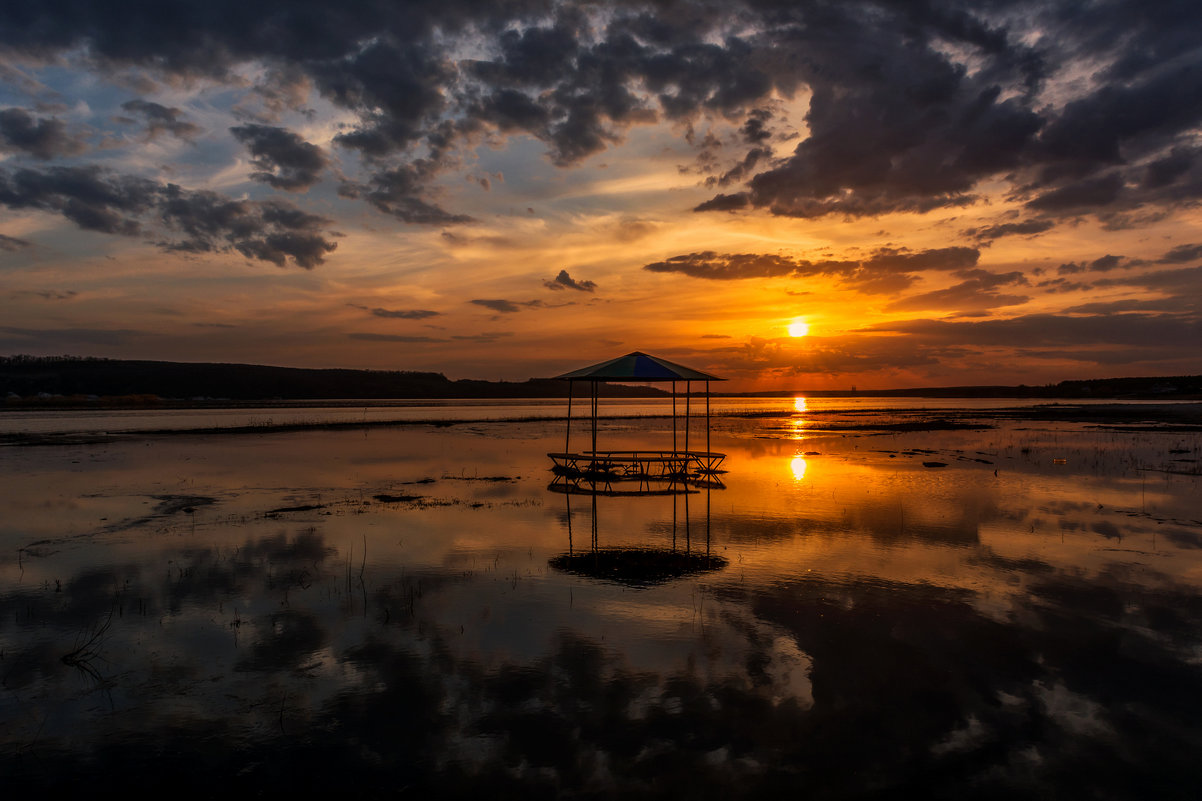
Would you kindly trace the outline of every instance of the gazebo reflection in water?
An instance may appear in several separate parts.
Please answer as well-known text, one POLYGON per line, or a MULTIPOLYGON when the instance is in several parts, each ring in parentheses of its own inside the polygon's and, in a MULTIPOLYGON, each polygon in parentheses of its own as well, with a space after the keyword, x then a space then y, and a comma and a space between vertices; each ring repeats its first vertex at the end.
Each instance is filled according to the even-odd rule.
POLYGON ((557 570, 633 586, 649 586, 725 567, 727 560, 710 552, 710 491, 725 489, 719 477, 725 454, 710 451, 710 407, 709 382, 724 379, 636 351, 625 356, 558 376, 569 383, 568 419, 563 452, 549 453, 555 476, 548 489, 566 495, 569 552, 550 559, 550 566, 557 570), (597 449, 598 386, 602 383, 672 383, 672 449, 624 451, 603 451, 597 449), (672 547, 600 547, 598 540, 598 497, 672 496, 672 547), (590 383, 591 449, 578 451, 571 450, 572 388, 577 380, 590 383), (578 549, 573 538, 571 496, 590 496, 592 509, 590 547, 586 550, 578 549), (705 450, 690 449, 692 382, 705 383, 705 450), (705 492, 704 548, 694 548, 689 509, 690 496, 705 492), (676 387, 682 381, 685 386, 683 431, 678 426, 676 387), (677 514, 683 501, 683 527, 677 514))

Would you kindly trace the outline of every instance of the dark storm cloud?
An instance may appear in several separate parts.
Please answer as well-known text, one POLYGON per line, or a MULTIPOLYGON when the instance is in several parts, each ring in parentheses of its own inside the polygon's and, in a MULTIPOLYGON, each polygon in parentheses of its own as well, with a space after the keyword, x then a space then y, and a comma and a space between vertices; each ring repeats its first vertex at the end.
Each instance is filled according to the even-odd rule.
POLYGON ((368 312, 373 316, 389 319, 403 319, 414 320, 425 319, 441 315, 437 311, 417 309, 413 310, 393 310, 382 308, 375 308, 354 304, 347 304, 354 307, 368 312))
MULTIPOLYGON (((1192 33, 1202 27, 1202 5, 1106 0, 1082 12, 1075 0, 966 4, 944 0, 910 3, 851 0, 842 3, 690 2, 553 3, 548 0, 472 3, 316 2, 163 1, 150 14, 137 4, 98 5, 48 0, 11 6, 0 23, 0 44, 24 58, 75 58, 98 70, 238 82, 237 68, 257 64, 281 86, 311 86, 327 101, 355 117, 334 141, 364 156, 373 175, 347 192, 406 222, 432 224, 467 220, 429 199, 433 176, 456 165, 453 150, 493 135, 528 134, 543 143, 553 164, 570 166, 623 140, 631 126, 665 120, 687 127, 697 118, 719 119, 737 127, 735 167, 729 153, 712 162, 714 185, 740 185, 696 206, 700 211, 754 209, 796 217, 922 212, 976 203, 983 181, 1000 180, 1013 198, 1044 214, 1045 220, 998 224, 970 234, 980 241, 1042 232, 1059 220, 1094 213, 1110 227, 1132 226, 1157 210, 1202 199, 1202 162, 1192 138, 1202 120, 1202 54, 1192 33), (804 139, 780 159, 772 154, 771 103, 807 100, 804 139), (1084 58, 1091 65, 1089 79, 1073 80, 1084 58)), ((261 149, 261 179, 288 190, 308 187, 319 171, 314 153, 292 139, 270 146, 248 135, 261 149), (307 166, 287 166, 286 151, 308 159, 307 166)), ((299 103, 305 92, 276 92, 276 104, 299 103)))
POLYGON ((545 280, 544 284, 548 289, 557 290, 571 289, 590 293, 595 292, 597 287, 596 283, 590 280, 582 280, 578 281, 572 278, 566 270, 561 270, 555 279, 545 280))
POLYGON ((148 138, 153 139, 164 133, 190 141, 204 130, 183 118, 185 113, 180 109, 166 106, 153 102, 140 99, 135 99, 122 104, 121 108, 130 113, 138 115, 144 119, 148 138))
POLYGON ((355 130, 337 136, 335 141, 346 147, 356 149, 369 157, 382 157, 407 148, 425 136, 427 130, 438 122, 447 102, 443 89, 454 79, 454 68, 446 56, 430 45, 417 41, 397 42, 382 37, 340 59, 312 65, 311 71, 320 89, 337 104, 360 113, 362 122, 355 130))
POLYGON ((40 119, 19 108, 0 109, 0 151, 26 154, 41 160, 47 160, 80 154, 88 148, 82 137, 70 134, 62 121, 55 118, 40 119))
POLYGON ((322 149, 304 140, 297 134, 278 127, 251 124, 231 128, 231 133, 241 142, 246 145, 252 156, 252 164, 259 170, 250 175, 253 179, 286 191, 303 191, 318 181, 328 161, 322 149))
MULTIPOLYGON (((1187 150, 1179 149, 1145 167, 1131 167, 1165 152, 1165 145, 1177 142, 1202 122, 1202 70, 1197 54, 1182 63, 1163 65, 1149 63, 1123 71, 1121 82, 1105 82, 1091 94, 1067 104, 1041 135, 1040 154, 1046 158, 1037 185, 1052 184, 1056 187, 1039 195, 1028 204, 1043 209, 1071 208, 1119 202, 1126 184, 1140 185, 1151 192, 1170 191, 1191 168, 1192 159, 1187 150), (1063 182, 1061 175, 1068 175, 1068 183, 1063 182)), ((1197 22, 1199 15, 1195 10, 1191 15, 1197 22)))
POLYGON ((38 209, 60 213, 83 229, 128 236, 161 234, 163 228, 183 234, 182 238, 160 239, 157 243, 166 250, 202 253, 235 250, 246 256, 284 266, 289 260, 307 270, 323 262, 323 256, 336 248, 323 231, 330 221, 279 201, 261 202, 234 200, 210 191, 189 191, 173 184, 162 184, 142 178, 117 174, 93 165, 77 167, 55 167, 42 171, 23 169, 12 172, 0 171, 0 205, 15 209, 38 209))

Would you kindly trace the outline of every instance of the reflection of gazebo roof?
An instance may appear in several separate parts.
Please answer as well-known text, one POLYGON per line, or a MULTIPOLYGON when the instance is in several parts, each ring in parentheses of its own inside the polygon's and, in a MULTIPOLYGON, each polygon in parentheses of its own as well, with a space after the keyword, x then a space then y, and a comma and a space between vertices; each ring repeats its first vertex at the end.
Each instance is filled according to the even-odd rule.
POLYGON ((605 548, 579 553, 562 554, 549 560, 549 566, 560 571, 635 587, 649 587, 691 575, 722 569, 729 563, 724 557, 705 554, 661 549, 626 548, 605 548))
POLYGON ((658 382, 681 381, 720 381, 724 379, 637 351, 611 360, 556 376, 557 379, 608 382, 658 382))

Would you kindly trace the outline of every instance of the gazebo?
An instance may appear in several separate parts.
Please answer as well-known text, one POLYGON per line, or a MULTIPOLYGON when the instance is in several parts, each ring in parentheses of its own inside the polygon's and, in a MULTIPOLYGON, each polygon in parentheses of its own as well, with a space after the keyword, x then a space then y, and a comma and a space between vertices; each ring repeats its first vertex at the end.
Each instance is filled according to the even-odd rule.
POLYGON ((556 376, 569 382, 567 426, 563 453, 548 453, 554 464, 552 470, 561 475, 597 479, 677 480, 690 477, 713 476, 726 455, 710 451, 710 403, 709 382, 725 379, 637 351, 621 357, 556 376), (604 383, 671 383, 673 433, 672 450, 646 451, 597 451, 598 385, 604 383), (590 388, 591 450, 574 452, 570 448, 573 390, 576 381, 588 382, 590 388), (705 386, 706 439, 704 452, 691 450, 689 440, 691 412, 691 386, 692 382, 703 382, 705 386), (678 447, 677 424, 677 385, 682 381, 685 385, 685 413, 682 450, 678 447))

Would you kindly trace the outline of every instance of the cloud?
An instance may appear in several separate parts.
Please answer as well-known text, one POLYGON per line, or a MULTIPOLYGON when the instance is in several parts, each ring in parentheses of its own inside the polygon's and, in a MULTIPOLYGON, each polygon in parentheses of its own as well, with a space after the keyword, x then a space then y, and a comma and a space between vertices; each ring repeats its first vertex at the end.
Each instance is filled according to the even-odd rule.
POLYGON ((422 198, 425 191, 425 182, 433 175, 433 167, 424 164, 414 165, 404 165, 378 172, 372 176, 368 185, 362 186, 351 184, 345 184, 339 193, 349 197, 362 197, 382 212, 408 223, 431 224, 450 224, 471 222, 472 218, 466 215, 451 213, 422 198))
POLYGON ((515 313, 521 311, 521 306, 511 301, 500 299, 474 299, 469 301, 470 303, 484 307, 500 313, 515 313))
POLYGON ((275 188, 293 192, 306 190, 320 179, 320 175, 327 165, 327 159, 322 149, 304 140, 297 134, 278 127, 252 124, 230 128, 231 133, 241 142, 247 146, 252 156, 252 164, 259 170, 251 174, 252 179, 266 183, 275 188))
POLYGON ((354 332, 347 335, 351 339, 365 341, 387 342, 400 343, 428 343, 445 342, 448 340, 418 335, 405 335, 370 333, 371 332, 354 332))
POLYGON ((831 259, 816 261, 794 258, 777 254, 720 254, 708 251, 681 255, 645 265, 644 270, 663 273, 680 273, 693 277, 714 280, 737 280, 759 278, 796 278, 816 276, 833 277, 865 293, 888 293, 900 291, 914 282, 913 273, 927 270, 956 271, 974 268, 979 258, 979 249, 964 247, 952 247, 913 252, 905 249, 880 248, 864 259, 831 259))
POLYGON ((232 249, 249 258, 267 261, 283 268, 290 261, 306 270, 323 264, 325 255, 336 249, 337 243, 327 240, 321 229, 329 223, 328 219, 307 213, 282 201, 253 202, 236 200, 208 191, 188 191, 169 184, 163 191, 160 214, 168 226, 185 234, 185 238, 159 243, 168 250, 192 252, 217 252, 232 249))
POLYGON ((24 110, 17 108, 0 109, 0 151, 22 153, 41 160, 47 160, 80 154, 88 148, 83 137, 69 134, 64 123, 56 118, 37 119, 24 110))
POLYGON ((1055 212, 1077 212, 1111 206, 1116 202, 1123 187, 1123 180, 1120 174, 1116 171, 1108 174, 1063 184, 1047 191, 1028 201, 1027 206, 1037 210, 1055 212))
POLYGON ((29 247, 33 244, 26 240, 1 234, 0 235, 0 250, 12 252, 29 247))
POLYGON ((36 297, 45 300, 69 300, 80 294, 74 290, 46 289, 48 290, 25 290, 15 291, 9 294, 15 296, 36 297))
POLYGON ((1056 272, 1061 275, 1075 274, 1085 272, 1108 272, 1118 268, 1129 269, 1140 264, 1119 256, 1107 255, 1088 262, 1072 262, 1059 265, 1056 272))
POLYGON ((1047 231, 1056 226, 1054 221, 1041 219, 1034 219, 1011 223, 1002 223, 976 228, 970 228, 963 231, 963 235, 979 241, 995 240, 1007 236, 1017 235, 1024 236, 1034 236, 1047 231))
POLYGON ((835 338, 807 337, 805 349, 794 348, 791 341, 752 337, 743 344, 729 348, 723 363, 715 367, 729 375, 766 374, 781 376, 820 375, 825 377, 876 371, 890 371, 935 366, 944 352, 930 347, 915 347, 889 337, 858 336, 835 338))
MULTIPOLYGON (((974 242, 1037 235, 1089 214, 1111 228, 1137 226, 1202 200, 1202 159, 1195 135, 1202 122, 1202 62, 1189 33, 1202 23, 1202 11, 1185 2, 1164 15, 1127 3, 1107 3, 1082 15, 1071 0, 1015 6, 849 0, 841 4, 677 1, 669 13, 654 3, 515 2, 406 4, 403 14, 383 0, 344 4, 298 0, 263 14, 228 0, 211 0, 204 13, 170 2, 151 16, 126 3, 99 11, 48 0, 6 20, 0 39, 10 61, 49 74, 84 64, 95 82, 184 87, 203 79, 212 112, 229 95, 251 98, 233 110, 242 121, 260 101, 267 113, 229 130, 251 155, 254 180, 290 193, 314 187, 338 159, 340 191, 403 223, 440 226, 473 221, 444 191, 448 172, 491 168, 473 161, 479 153, 534 138, 552 165, 571 167, 628 139, 635 126, 656 124, 705 156, 712 197, 686 202, 700 211, 852 218, 962 208, 988 200, 1018 205, 1029 219, 1004 218, 963 231, 974 242), (318 115, 335 143, 327 150, 265 121, 318 115)), ((11 163, 0 168, 0 205, 53 212, 88 230, 149 239, 182 252, 236 251, 254 259, 312 268, 335 248, 327 219, 297 209, 172 186, 156 179, 86 166, 25 170, 11 163)), ((828 276, 867 292, 903 292, 923 270, 973 270, 978 250, 882 251, 866 257, 809 260, 777 254, 697 252, 673 256, 644 268, 718 280, 828 276)), ((47 160, 79 155, 85 143, 50 111, 0 110, 0 146, 23 157, 47 160)), ((137 98, 121 104, 150 134, 196 139, 202 131, 179 109, 137 98)), ((177 169, 197 186, 208 143, 201 143, 177 169)), ((1201 257, 1184 244, 1166 254, 1167 263, 1201 257)), ((546 285, 584 289, 564 272, 546 285)), ((942 291, 965 298, 973 279, 942 291)), ((897 302, 935 302, 930 292, 897 302)), ((995 291, 984 302, 1018 299, 995 291)), ((64 102, 62 114, 86 112, 64 102)))
POLYGON ((356 304, 348 304, 355 308, 361 309, 368 312, 374 316, 389 319, 401 319, 416 320, 425 319, 442 314, 436 311, 419 309, 409 310, 393 310, 381 308, 372 308, 356 304))
POLYGON ((482 332, 482 333, 466 335, 452 335, 451 340, 460 341, 486 343, 495 341, 501 338, 513 336, 513 332, 482 332))
POLYGON ((714 280, 732 280, 792 276, 798 274, 809 263, 774 254, 719 254, 710 250, 671 257, 663 261, 646 264, 642 269, 653 272, 679 273, 693 277, 714 280))
POLYGON ((1133 286, 1162 291, 1172 291, 1202 295, 1202 265, 1190 268, 1163 270, 1144 273, 1098 279, 1093 282, 1094 287, 1125 286, 1133 286))
POLYGON ((15 209, 39 209, 56 212, 86 230, 129 236, 156 234, 169 236, 157 242, 165 250, 199 253, 235 250, 248 257, 284 266, 289 260, 307 270, 319 265, 337 246, 321 231, 330 221, 280 201, 256 202, 232 199, 207 190, 187 190, 173 184, 163 184, 139 177, 117 174, 94 165, 73 167, 52 167, 42 171, 25 169, 9 172, 0 169, 0 205, 15 209), (174 232, 184 236, 169 237, 174 232))
POLYGON ((1022 295, 1004 294, 997 291, 1002 286, 1027 285, 1028 281, 1024 274, 1016 271, 1002 274, 990 273, 981 269, 964 272, 965 280, 953 286, 900 299, 885 306, 885 311, 905 311, 939 309, 973 310, 978 311, 1023 304, 1029 300, 1028 296, 1022 295))
POLYGON ((566 270, 561 270, 555 279, 547 280, 544 281, 544 286, 553 290, 571 289, 591 293, 596 290, 596 283, 590 280, 585 280, 579 281, 572 279, 566 270))
POLYGON ((1130 348, 1166 348, 1180 353, 1195 352, 1202 337, 1202 321, 1154 314, 1137 314, 1076 316, 1034 314, 1009 319, 966 322, 953 322, 924 319, 878 324, 862 330, 867 332, 906 334, 917 343, 943 343, 969 347, 1001 347, 1028 355, 1036 355, 1049 348, 1077 347, 1084 348, 1115 346, 1130 348))
POLYGON ((1162 312, 1177 314, 1194 312, 1198 306, 1198 299, 1194 297, 1173 297, 1150 300, 1138 300, 1130 299, 1124 300, 1092 302, 1073 306, 1063 309, 1063 314, 1114 315, 1135 312, 1143 313, 1162 312))
POLYGON ((711 211, 734 211, 746 208, 752 203, 747 193, 723 194, 719 193, 709 200, 697 205, 693 210, 698 212, 711 211))
POLYGON ((140 99, 136 99, 122 103, 121 108, 130 113, 138 114, 145 121, 147 136, 152 140, 165 133, 190 142, 204 131, 201 127, 183 119, 183 110, 140 99))
POLYGON ((346 48, 342 58, 310 62, 309 69, 319 90, 338 105, 359 113, 360 123, 354 130, 338 135, 334 140, 341 146, 358 150, 370 158, 381 158, 406 149, 436 125, 447 103, 446 89, 456 75, 448 56, 439 50, 434 41, 425 42, 408 32, 393 28, 392 32, 401 36, 374 36, 365 46, 334 38, 327 46, 346 48))
POLYGON ((1159 263, 1166 263, 1179 264, 1202 259, 1202 244, 1185 244, 1175 247, 1166 253, 1159 259, 1159 263))
POLYGON ((52 167, 45 170, 21 169, 11 172, 0 169, 0 204, 15 209, 40 209, 57 212, 83 229, 106 233, 133 236, 142 232, 141 217, 154 208, 163 186, 146 179, 108 172, 97 166, 52 167))

